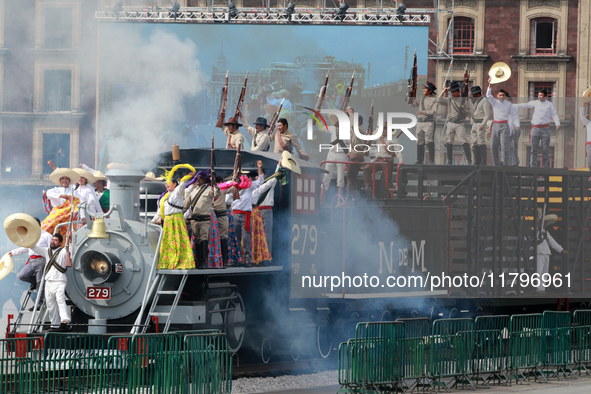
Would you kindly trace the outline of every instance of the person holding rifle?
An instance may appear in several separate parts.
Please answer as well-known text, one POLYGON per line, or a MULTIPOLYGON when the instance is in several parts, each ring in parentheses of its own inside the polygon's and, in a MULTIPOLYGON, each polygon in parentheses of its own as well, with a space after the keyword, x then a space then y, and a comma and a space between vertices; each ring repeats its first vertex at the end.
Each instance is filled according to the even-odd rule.
POLYGON ((240 119, 243 123, 246 130, 253 138, 251 147, 251 151, 269 151, 270 145, 270 141, 268 133, 266 131, 269 127, 266 118, 262 117, 258 117, 255 122, 255 127, 253 127, 248 123, 247 119, 242 116, 242 113, 240 113, 240 119))
POLYGON ((231 117, 226 124, 225 122, 221 128, 225 135, 228 137, 226 145, 226 149, 235 149, 239 146, 243 148, 244 141, 245 139, 243 134, 238 129, 243 125, 239 122, 237 117, 231 117))
POLYGON ((436 86, 428 81, 423 87, 423 95, 418 101, 414 99, 416 96, 416 91, 411 93, 411 98, 409 101, 411 107, 420 107, 416 114, 418 122, 416 127, 417 147, 417 160, 415 164, 424 164, 425 144, 429 152, 429 164, 435 164, 435 145, 434 141, 435 123, 435 117, 437 105, 437 97, 435 96, 436 86))
POLYGON ((294 148, 295 148, 301 158, 307 161, 310 157, 305 151, 300 144, 297 137, 288 130, 288 123, 286 119, 282 118, 278 120, 277 127, 277 132, 271 135, 270 138, 271 141, 275 141, 274 148, 274 152, 277 153, 282 154, 283 151, 288 151, 290 154, 294 148))

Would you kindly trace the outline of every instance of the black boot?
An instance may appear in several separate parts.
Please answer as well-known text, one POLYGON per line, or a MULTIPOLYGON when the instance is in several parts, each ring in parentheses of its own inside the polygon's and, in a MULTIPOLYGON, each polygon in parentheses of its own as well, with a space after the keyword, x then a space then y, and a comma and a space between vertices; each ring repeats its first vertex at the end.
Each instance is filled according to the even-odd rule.
POLYGON ((447 160, 446 165, 452 165, 453 163, 453 144, 446 144, 447 154, 447 160))
POLYGON ((203 269, 208 268, 207 265, 208 253, 209 255, 208 241, 202 241, 198 244, 200 244, 201 253, 200 257, 200 267, 198 268, 203 269), (202 260, 203 263, 201 263, 202 260))
POLYGON ((481 145, 479 146, 480 150, 480 164, 483 165, 487 165, 487 149, 486 145, 481 145))
POLYGON ((195 240, 195 253, 197 266, 195 267, 198 269, 205 269, 206 265, 206 260, 203 260, 203 258, 202 243, 195 240))
POLYGON ((467 143, 462 144, 467 163, 467 165, 472 165, 471 150, 470 145, 467 143))
POLYGON ((416 160, 415 164, 424 164, 425 145, 417 145, 417 162, 416 160))
POLYGON ((433 142, 431 142, 427 144, 427 146, 429 153, 429 163, 432 165, 436 164, 435 163, 435 143, 433 142))
POLYGON ((482 164, 479 162, 481 161, 480 156, 480 146, 478 145, 474 145, 473 150, 473 161, 474 165, 478 165, 482 164))
POLYGON ((220 243, 221 243, 222 256, 223 260, 223 267, 225 268, 227 267, 228 247, 228 240, 226 239, 221 239, 220 243))

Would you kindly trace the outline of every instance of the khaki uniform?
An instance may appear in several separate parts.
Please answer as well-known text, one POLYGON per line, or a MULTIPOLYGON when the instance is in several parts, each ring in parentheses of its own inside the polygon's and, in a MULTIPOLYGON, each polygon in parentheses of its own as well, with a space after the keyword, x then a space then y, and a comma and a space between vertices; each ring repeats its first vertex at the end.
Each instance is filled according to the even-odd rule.
POLYGON ((466 134, 465 128, 462 122, 465 120, 466 115, 470 113, 468 99, 469 98, 455 97, 445 98, 441 97, 437 99, 437 103, 448 107, 448 116, 446 134, 446 143, 450 145, 454 145, 454 140, 457 134, 457 138, 461 144, 466 144, 469 142, 466 134), (462 99, 466 102, 462 106, 462 99))
POLYGON ((257 132, 256 128, 251 126, 246 119, 241 116, 240 118, 245 129, 253 138, 251 149, 251 151, 268 151, 270 147, 270 141, 269 136, 266 130, 261 131, 257 132))
POLYGON ((194 238, 197 242, 208 241, 212 204, 213 197, 217 197, 221 194, 219 188, 216 188, 215 194, 213 193, 210 185, 201 185, 196 187, 184 201, 183 208, 183 212, 186 212, 190 207, 192 211, 190 218, 189 217, 194 238), (201 194, 198 199, 199 200, 193 201, 200 192, 201 194))
POLYGON ((289 152, 292 153, 294 148, 301 155, 308 155, 299 143, 297 136, 288 131, 280 134, 277 130, 270 138, 271 141, 275 141, 274 148, 274 152, 281 154, 283 150, 280 143, 275 138, 281 138, 284 145, 289 152))
POLYGON ((480 97, 473 103, 472 108, 472 113, 471 144, 472 148, 476 145, 485 145, 486 141, 485 137, 487 130, 486 126, 488 121, 492 119, 491 110, 491 106, 486 97, 480 97), (480 126, 484 126, 482 130, 480 130, 480 126))
POLYGON ((418 100, 414 100, 410 107, 419 107, 419 109, 424 114, 417 116, 416 136, 418 140, 417 145, 423 145, 434 141, 435 121, 435 116, 437 108, 437 97, 433 94, 427 96, 423 96, 418 100))
POLYGON ((244 137, 240 131, 238 130, 231 134, 227 126, 222 126, 222 131, 223 131, 225 135, 229 137, 226 143, 226 149, 237 149, 238 145, 241 145, 241 149, 242 149, 244 142, 244 137))
POLYGON ((218 224, 220 233, 220 239, 227 240, 229 236, 229 224, 225 199, 228 190, 220 191, 220 196, 215 198, 214 206, 214 210, 216 214, 218 220, 218 224))

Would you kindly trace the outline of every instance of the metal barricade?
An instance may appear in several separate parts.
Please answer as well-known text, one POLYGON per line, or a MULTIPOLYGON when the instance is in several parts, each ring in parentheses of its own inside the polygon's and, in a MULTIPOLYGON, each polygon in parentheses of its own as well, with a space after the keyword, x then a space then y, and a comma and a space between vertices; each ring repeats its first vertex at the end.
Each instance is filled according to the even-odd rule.
POLYGON ((574 370, 579 371, 579 375, 583 369, 587 375, 591 372, 587 369, 591 363, 591 310, 576 310, 573 316, 573 326, 574 348, 574 359, 575 365, 574 370))
POLYGON ((542 345, 542 314, 511 315, 509 327, 509 349, 507 363, 508 369, 511 373, 506 376, 510 379, 514 379, 518 382, 521 380, 529 384, 529 382, 524 373, 529 371, 537 381, 537 376, 541 376, 546 382, 547 380, 540 368, 543 360, 542 356, 543 352, 542 345))
POLYGON ((472 355, 474 344, 473 335, 474 323, 472 319, 462 318, 457 319, 442 319, 434 321, 430 343, 430 352, 429 375, 433 381, 432 384, 436 386, 443 386, 447 389, 451 389, 448 383, 452 383, 454 387, 460 384, 464 385, 468 384, 472 389, 476 389, 470 378, 472 374, 472 355), (450 382, 446 382, 443 378, 449 378, 453 378, 450 382))
POLYGON ((556 311, 545 311, 542 318, 543 340, 542 349, 546 349, 543 360, 545 374, 553 374, 558 378, 557 371, 562 372, 565 378, 569 374, 576 378, 572 370, 569 365, 572 360, 572 332, 571 328, 572 322, 571 312, 565 311, 560 312, 556 311), (558 369, 555 373, 552 369, 546 370, 553 366, 558 369))
POLYGON ((7 394, 12 393, 21 394, 38 393, 39 389, 37 378, 37 373, 39 366, 39 361, 42 344, 42 338, 15 338, 13 339, 4 339, 0 340, 0 394, 7 394))
POLYGON ((409 387, 405 386, 404 389, 408 389, 412 390, 431 386, 429 382, 427 373, 429 360, 428 353, 428 348, 431 331, 431 324, 429 318, 408 318, 398 319, 396 320, 405 324, 405 336, 404 373, 403 380, 413 380, 409 387))
POLYGON ((128 390, 128 394, 176 394, 180 393, 182 361, 179 338, 177 334, 146 334, 134 335, 131 339, 129 347, 128 390))
POLYGON ((122 336, 113 336, 109 337, 104 353, 108 358, 109 362, 107 363, 108 373, 107 372, 108 379, 106 382, 106 393, 111 394, 127 393, 127 386, 129 370, 129 364, 130 354, 129 350, 132 337, 131 335, 124 335, 122 336))
POLYGON ((473 357, 473 380, 478 381, 482 381, 488 388, 490 380, 499 382, 503 381, 508 382, 505 372, 507 368, 506 359, 506 354, 509 337, 509 325, 510 319, 508 315, 497 315, 495 316, 478 316, 475 321, 474 333, 475 349, 473 357), (489 374, 485 381, 482 374, 489 374))
POLYGON ((232 386, 232 354, 228 347, 226 334, 214 331, 191 334, 184 335, 183 350, 183 394, 206 394, 211 393, 230 394, 232 386))
POLYGON ((350 389, 356 389, 364 385, 363 374, 363 364, 361 360, 365 342, 364 340, 350 339, 346 342, 343 342, 339 345, 338 356, 339 361, 338 366, 338 381, 341 387, 346 387, 350 389))

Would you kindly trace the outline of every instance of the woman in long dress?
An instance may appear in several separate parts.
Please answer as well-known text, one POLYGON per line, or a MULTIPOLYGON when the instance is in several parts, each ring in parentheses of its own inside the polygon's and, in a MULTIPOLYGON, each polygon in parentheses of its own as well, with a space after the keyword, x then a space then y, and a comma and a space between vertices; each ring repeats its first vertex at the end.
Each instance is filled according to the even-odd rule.
POLYGON ((185 189, 186 183, 195 175, 195 169, 191 166, 187 164, 176 165, 167 175, 166 180, 166 186, 167 192, 161 200, 159 214, 163 221, 163 232, 162 241, 160 247, 160 253, 158 269, 191 269, 195 268, 195 263, 191 246, 183 213, 183 204, 185 197, 185 189), (192 172, 179 180, 174 177, 174 173, 180 168, 189 168, 192 172))

